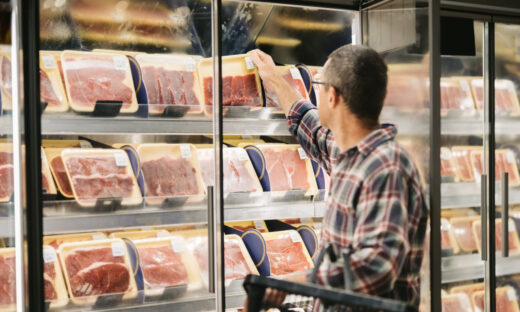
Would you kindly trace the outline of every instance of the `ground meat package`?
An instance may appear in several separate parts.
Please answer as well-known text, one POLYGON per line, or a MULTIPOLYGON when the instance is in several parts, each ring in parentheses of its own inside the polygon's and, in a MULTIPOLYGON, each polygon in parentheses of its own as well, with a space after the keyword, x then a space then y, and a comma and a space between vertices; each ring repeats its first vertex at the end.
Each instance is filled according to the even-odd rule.
POLYGON ((181 106, 190 106, 189 113, 201 113, 203 107, 198 75, 196 68, 196 61, 201 57, 186 55, 141 54, 136 56, 138 62, 142 72, 143 81, 146 88, 148 99, 148 108, 149 114, 162 114, 168 105, 181 106))
POLYGON ((475 114, 475 104, 468 81, 466 79, 450 78, 441 78, 441 116, 446 116, 451 113, 466 116, 471 116, 475 114))
POLYGON ((106 235, 101 232, 91 232, 87 233, 80 233, 70 234, 52 235, 43 237, 43 245, 48 245, 58 250, 60 245, 64 243, 77 242, 106 239, 106 235))
POLYGON ((449 221, 445 218, 441 218, 441 248, 447 248, 452 250, 454 254, 458 253, 460 249, 458 245, 449 221))
MULTIPOLYGON (((461 293, 466 294, 469 299, 473 298, 473 294, 478 291, 483 291, 484 289, 484 284, 482 283, 478 283, 474 284, 470 284, 457 286, 451 288, 450 293, 453 294, 457 294, 461 293)), ((474 310, 475 308, 472 302, 471 301, 471 305, 474 310)))
POLYGON ((46 111, 51 112, 64 112, 68 110, 69 106, 60 71, 61 63, 60 55, 55 52, 49 51, 40 51, 40 84, 41 102, 47 102, 47 106, 46 111))
MULTIPOLYGON (((512 254, 518 254, 520 251, 520 240, 518 234, 516 230, 515 222, 511 219, 508 220, 509 252, 512 254)), ((502 247, 502 219, 495 219, 495 251, 501 251, 502 247)), ((479 252, 481 252, 481 221, 476 219, 473 223, 473 234, 475 238, 479 252)))
POLYGON ((462 251, 467 253, 471 253, 477 250, 477 243, 473 234, 473 222, 474 222, 480 219, 480 216, 473 216, 469 217, 455 217, 450 219, 450 225, 454 236, 458 244, 462 251))
POLYGON ((98 199, 102 200, 116 198, 121 198, 121 205, 128 206, 141 204, 142 200, 141 192, 137 183, 127 155, 125 151, 116 149, 64 149, 61 154, 65 168, 73 190, 74 197, 81 206, 89 208, 94 207, 98 199))
MULTIPOLYGON (((457 171, 457 176, 459 181, 466 182, 475 182, 477 177, 475 176, 474 171, 475 171, 472 165, 472 159, 471 155, 472 151, 478 150, 482 150, 482 147, 476 146, 454 146, 452 149, 452 154, 453 158, 457 171)), ((480 182, 480 177, 478 177, 478 178, 480 182)))
MULTIPOLYGON (((292 88, 296 90, 303 99, 309 100, 309 96, 308 91, 305 85, 302 77, 297 67, 290 65, 292 66, 277 66, 278 71, 282 74, 283 78, 290 84, 292 88)), ((279 100, 275 93, 264 86, 265 95, 266 103, 266 107, 280 107, 279 100)))
MULTIPOLYGON (((263 100, 261 90, 261 85, 258 70, 249 56, 242 54, 222 57, 222 95, 223 106, 263 107, 263 100)), ((198 62, 198 70, 200 82, 202 88, 204 99, 204 103, 207 108, 205 112, 211 115, 212 97, 212 72, 213 66, 211 57, 198 62)))
MULTIPOLYGON (((516 116, 520 115, 520 107, 514 83, 510 80, 502 79, 496 79, 495 82, 495 110, 497 115, 509 115, 516 116)), ((482 110, 484 101, 483 100, 483 79, 471 79, 470 81, 477 108, 477 109, 482 110)))
POLYGON ((10 52, 0 51, 0 108, 3 110, 11 110, 12 106, 12 85, 11 59, 10 52))
POLYGON ((441 177, 443 181, 450 182, 457 182, 458 180, 457 172, 452 153, 449 148, 445 147, 441 147, 441 162, 440 160, 441 168, 441 177))
MULTIPOLYGON (((236 147, 223 148, 223 151, 224 193, 243 192, 262 192, 262 187, 255 172, 248 155, 244 149, 236 147)), ((197 149, 198 157, 203 179, 206 186, 213 185, 215 177, 214 172, 215 165, 214 160, 214 155, 215 151, 210 148, 205 149, 197 149)))
POLYGON ((64 51, 61 56, 65 84, 68 98, 72 109, 78 112, 90 112, 94 111, 96 101, 122 101, 121 113, 132 113, 136 112, 138 108, 129 61, 126 56, 109 53, 101 53, 70 51, 64 51))
POLYGON ((110 238, 127 238, 131 240, 137 240, 153 238, 164 237, 170 236, 169 232, 164 230, 146 230, 140 231, 136 230, 138 231, 124 231, 114 232, 110 234, 110 238))
MULTIPOLYGON (((506 286, 502 287, 496 287, 496 311, 505 312, 520 312, 517 295, 515 289, 511 286, 506 286)), ((475 312, 484 312, 485 296, 485 292, 483 289, 482 291, 478 291, 473 294, 472 301, 475 308, 475 312)))
MULTIPOLYGON (((502 173, 507 172, 508 176, 509 186, 516 186, 520 185, 520 177, 518 169, 514 152, 510 150, 504 149, 495 150, 495 181, 501 181, 502 177, 502 173)), ((482 149, 478 150, 473 150, 471 153, 471 160, 476 176, 479 178, 483 171, 483 153, 482 149)))
POLYGON ((116 294, 121 294, 123 300, 135 298, 137 294, 137 289, 127 248, 123 240, 119 239, 107 239, 103 240, 73 243, 65 243, 60 246, 59 251, 59 257, 62 269, 63 269, 68 291, 72 302, 78 305, 91 305, 95 303, 99 295, 116 294))
POLYGON ((162 204, 167 197, 185 196, 189 196, 188 201, 197 201, 202 200, 205 194, 204 183, 202 179, 198 161, 197 152, 194 146, 190 144, 143 144, 138 147, 138 151, 141 162, 141 167, 144 175, 146 203, 153 205, 162 204))
POLYGON ((166 287, 182 286, 186 286, 190 289, 199 289, 202 285, 201 277, 197 263, 188 249, 184 240, 181 236, 166 237, 138 240, 133 241, 139 254, 140 267, 143 273, 144 285, 145 292, 147 296, 163 295, 166 287))
POLYGON ((441 299, 442 303, 442 312, 473 312, 472 305, 471 307, 471 302, 467 295, 463 293, 459 293, 457 294, 444 294, 441 299))
POLYGON ((271 266, 270 270, 271 276, 281 276, 296 272, 302 272, 313 267, 313 262, 305 246, 301 237, 297 231, 291 230, 285 231, 271 232, 262 234, 266 242, 267 254, 271 266))

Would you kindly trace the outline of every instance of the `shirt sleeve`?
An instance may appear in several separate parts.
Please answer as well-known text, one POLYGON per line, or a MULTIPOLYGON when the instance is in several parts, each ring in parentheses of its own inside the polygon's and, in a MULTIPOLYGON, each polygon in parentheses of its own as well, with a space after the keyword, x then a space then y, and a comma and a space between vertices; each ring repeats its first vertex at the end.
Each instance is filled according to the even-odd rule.
POLYGON ((336 145, 331 131, 321 125, 316 107, 311 103, 306 100, 297 100, 292 106, 289 112, 288 117, 289 130, 298 140, 300 144, 310 158, 316 161, 330 173, 331 165, 331 159, 336 145))
MULTIPOLYGON (((351 275, 349 280, 353 291, 375 295, 384 295, 391 291, 401 271, 407 255, 410 250, 410 245, 408 239, 409 226, 407 209, 408 205, 408 188, 404 177, 397 168, 383 173, 379 173, 368 181, 366 189, 362 190, 355 212, 356 218, 355 227, 352 238, 347 237, 348 226, 354 226, 346 224, 352 216, 345 218, 337 218, 335 226, 341 229, 337 234, 346 235, 340 239, 347 241, 351 240, 349 264, 351 275)), ((344 284, 344 263, 340 255, 341 260, 334 263, 326 260, 318 272, 318 281, 322 284, 341 288, 344 284)))

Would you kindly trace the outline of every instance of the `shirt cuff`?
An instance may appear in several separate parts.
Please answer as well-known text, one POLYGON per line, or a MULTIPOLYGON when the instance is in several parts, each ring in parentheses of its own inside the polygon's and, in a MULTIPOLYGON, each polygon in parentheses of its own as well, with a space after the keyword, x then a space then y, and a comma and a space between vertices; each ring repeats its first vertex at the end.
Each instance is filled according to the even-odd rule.
POLYGON ((288 118, 288 124, 289 130, 293 135, 297 135, 298 127, 303 117, 308 111, 312 109, 317 109, 314 105, 308 101, 303 99, 300 99, 294 103, 291 107, 289 111, 288 118))

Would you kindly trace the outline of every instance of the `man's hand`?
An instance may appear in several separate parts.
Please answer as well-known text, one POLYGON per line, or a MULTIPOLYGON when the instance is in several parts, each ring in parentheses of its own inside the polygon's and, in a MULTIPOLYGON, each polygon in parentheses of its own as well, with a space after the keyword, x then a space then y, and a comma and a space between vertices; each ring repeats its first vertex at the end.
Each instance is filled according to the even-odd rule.
POLYGON ((262 80, 265 87, 276 94, 279 100, 281 106, 286 115, 287 115, 293 103, 300 99, 301 95, 286 81, 277 69, 271 56, 257 49, 247 52, 257 67, 260 77, 262 80))

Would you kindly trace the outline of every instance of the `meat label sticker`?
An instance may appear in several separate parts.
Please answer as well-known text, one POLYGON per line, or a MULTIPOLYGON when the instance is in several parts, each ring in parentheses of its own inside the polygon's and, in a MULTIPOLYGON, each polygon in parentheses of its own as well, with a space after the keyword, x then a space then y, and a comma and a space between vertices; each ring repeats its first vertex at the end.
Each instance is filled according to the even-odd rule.
POLYGON ((244 161, 249 160, 249 158, 246 151, 244 150, 237 150, 236 152, 238 160, 240 161, 244 161))
POLYGON ((175 253, 180 253, 184 252, 185 246, 184 248, 184 243, 182 239, 178 237, 173 237, 171 240, 171 242, 172 248, 175 253))
POLYGON ((506 151, 507 162, 510 163, 514 163, 515 161, 513 153, 510 151, 506 151))
POLYGON ((191 150, 189 145, 182 145, 180 146, 181 152, 181 157, 184 158, 190 158, 192 157, 191 150))
POLYGON ((52 263, 57 262, 57 257, 54 248, 44 248, 43 251, 43 257, 44 263, 52 263))
POLYGON ((54 58, 54 56, 50 55, 43 55, 42 57, 43 65, 45 69, 53 69, 57 68, 57 66, 56 62, 54 58))
POLYGON ((93 234, 92 239, 95 240, 99 240, 107 238, 105 236, 105 235, 99 233, 97 234, 93 234))
POLYGON ((299 147, 301 148, 298 148, 298 151, 300 159, 306 159, 308 158, 305 151, 304 152, 303 148, 299 147))
POLYGON ((294 231, 290 231, 289 234, 289 235, 291 239, 294 243, 299 242, 301 242, 301 237, 298 233, 294 231))
POLYGON ((125 56, 121 55, 115 55, 117 56, 113 56, 113 59, 114 67, 116 70, 125 71, 127 67, 126 68, 127 63, 127 59, 125 56))
POLYGON ((112 251, 112 255, 115 257, 123 257, 125 254, 125 246, 123 242, 119 241, 115 242, 112 242, 111 245, 112 251))
POLYGON ((254 220, 256 221, 253 221, 255 229, 260 230, 265 230, 265 226, 263 221, 259 220, 254 220))
POLYGON ((196 69, 196 65, 195 60, 190 58, 191 59, 187 59, 185 63, 186 69, 186 71, 190 72, 194 72, 196 69))
POLYGON ((157 232, 156 236, 159 238, 165 237, 169 237, 170 235, 168 231, 164 230, 161 230, 157 232))
POLYGON ((125 153, 124 152, 122 153, 116 153, 114 154, 116 165, 120 167, 124 167, 128 165, 128 158, 127 158, 125 153))
POLYGON ((507 290, 507 297, 509 301, 516 301, 516 294, 514 290, 515 289, 510 288, 508 289, 507 290))
POLYGON ((250 56, 246 56, 245 58, 246 68, 249 69, 254 69, 255 67, 255 65, 250 56))
POLYGON ((290 73, 292 77, 294 80, 298 80, 301 79, 301 75, 298 69, 294 67, 290 68, 290 73))
POLYGON ((451 227, 450 224, 447 219, 441 219, 441 231, 448 231, 450 228, 451 227))
POLYGON ((91 148, 91 144, 89 142, 83 141, 81 141, 79 142, 80 148, 91 148))
POLYGON ((441 158, 442 160, 446 160, 447 161, 451 159, 451 157, 449 149, 443 149, 445 148, 441 149, 441 158))

